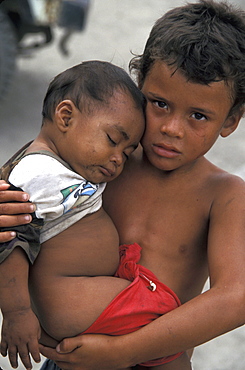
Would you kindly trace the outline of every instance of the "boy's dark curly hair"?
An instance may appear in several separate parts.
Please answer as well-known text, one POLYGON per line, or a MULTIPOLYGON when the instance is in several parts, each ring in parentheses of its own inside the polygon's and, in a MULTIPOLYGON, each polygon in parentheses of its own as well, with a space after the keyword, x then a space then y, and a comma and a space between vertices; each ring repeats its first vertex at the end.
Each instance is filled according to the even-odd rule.
POLYGON ((143 54, 134 57, 129 64, 130 71, 136 74, 139 87, 142 88, 145 79, 153 64, 157 60, 161 60, 165 62, 169 65, 181 70, 189 81, 204 84, 208 84, 212 82, 222 80, 231 86, 231 91, 233 102, 230 114, 239 111, 244 112, 245 94, 245 12, 223 2, 218 3, 211 0, 201 0, 196 3, 190 3, 184 6, 174 8, 158 19, 153 27, 146 44, 143 54))

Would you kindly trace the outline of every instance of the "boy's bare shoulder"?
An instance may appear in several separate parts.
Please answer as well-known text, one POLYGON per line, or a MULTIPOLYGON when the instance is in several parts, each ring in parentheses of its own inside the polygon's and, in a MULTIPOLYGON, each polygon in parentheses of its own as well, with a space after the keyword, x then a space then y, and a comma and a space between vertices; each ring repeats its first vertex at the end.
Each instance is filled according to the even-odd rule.
POLYGON ((245 182, 242 178, 238 176, 225 171, 213 165, 211 166, 212 170, 210 173, 210 181, 217 185, 219 190, 221 191, 222 189, 227 192, 229 190, 234 190, 238 189, 245 190, 245 182))
POLYGON ((217 167, 213 166, 211 171, 210 176, 209 182, 213 192, 213 210, 220 212, 225 209, 229 208, 231 212, 240 210, 240 211, 244 210, 245 204, 245 181, 240 177, 236 175, 227 172, 217 167))

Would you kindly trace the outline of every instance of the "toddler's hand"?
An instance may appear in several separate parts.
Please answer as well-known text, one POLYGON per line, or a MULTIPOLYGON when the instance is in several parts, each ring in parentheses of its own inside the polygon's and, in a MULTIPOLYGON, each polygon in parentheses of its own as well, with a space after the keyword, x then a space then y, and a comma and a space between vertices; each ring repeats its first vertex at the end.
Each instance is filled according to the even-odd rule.
POLYGON ((39 322, 33 311, 29 308, 29 309, 20 310, 13 312, 3 313, 2 335, 1 344, 1 354, 5 357, 8 355, 10 363, 13 368, 18 368, 18 353, 21 360, 26 369, 32 369, 30 354, 35 362, 40 362, 41 360, 39 349, 39 345, 38 341, 41 335, 41 330, 39 322))

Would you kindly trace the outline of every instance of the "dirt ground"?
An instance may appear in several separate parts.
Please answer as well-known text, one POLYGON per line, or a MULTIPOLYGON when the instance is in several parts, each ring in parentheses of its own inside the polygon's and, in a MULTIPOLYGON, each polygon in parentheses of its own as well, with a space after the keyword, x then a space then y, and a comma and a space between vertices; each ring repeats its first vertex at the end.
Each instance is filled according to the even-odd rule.
MULTIPOLYGON (((184 3, 178 0, 102 0, 94 0, 91 7, 87 26, 85 32, 73 36, 69 44, 70 56, 66 58, 59 53, 57 45, 60 34, 60 29, 55 32, 56 38, 53 44, 36 52, 29 58, 19 58, 18 65, 9 93, 0 107, 0 163, 4 163, 18 148, 37 135, 41 122, 41 112, 42 100, 48 84, 52 77, 63 70, 83 60, 97 59, 110 61, 126 69, 131 56, 131 52, 138 53, 142 52, 146 39, 155 20, 168 9, 184 3)), ((242 327, 196 348, 193 358, 193 365, 195 370, 245 370, 244 350, 245 346, 245 329, 242 327)), ((245 133, 245 120, 243 119, 238 130, 228 138, 219 140, 207 156, 214 163, 228 171, 245 178, 245 147, 244 143, 245 133)), ((6 359, 0 357, 0 366, 5 370, 11 369, 6 359)), ((244 0, 233 0, 236 5, 244 6, 244 0)), ((232 309, 232 307, 224 307, 224 311, 232 309)), ((41 366, 34 365, 36 370, 41 366)), ((19 370, 25 369, 20 365, 19 370)))

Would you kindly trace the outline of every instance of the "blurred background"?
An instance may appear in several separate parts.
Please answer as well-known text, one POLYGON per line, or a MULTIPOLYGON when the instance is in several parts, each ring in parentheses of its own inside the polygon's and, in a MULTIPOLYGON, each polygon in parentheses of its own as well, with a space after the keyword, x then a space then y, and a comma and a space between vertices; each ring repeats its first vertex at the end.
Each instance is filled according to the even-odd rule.
MULTIPOLYGON (((170 8, 184 4, 184 1, 176 0, 91 0, 85 29, 80 32, 75 32, 67 42, 68 56, 64 56, 60 51, 58 44, 64 32, 58 27, 54 27, 53 31, 54 35, 52 42, 44 47, 23 53, 17 57, 17 69, 13 69, 11 85, 7 92, 2 93, 0 105, 0 164, 2 164, 23 145, 34 138, 38 134, 41 124, 41 115, 42 101, 50 80, 58 73, 82 61, 94 59, 109 61, 122 67, 128 71, 128 63, 132 56, 132 52, 137 54, 142 52, 150 30, 156 19, 158 18, 170 8)), ((245 328, 243 327, 196 348, 193 358, 193 365, 195 370, 245 370, 244 352, 245 346, 245 328)), ((211 160, 217 165, 228 171, 241 176, 245 179, 245 119, 242 119, 239 127, 230 137, 223 139, 221 137, 207 156, 211 160)), ((0 366, 5 370, 11 369, 7 360, 0 356, 0 366)), ((245 8, 244 0, 231 0, 236 5, 245 8)), ((39 369, 40 365, 34 365, 34 369, 39 369)), ((22 370, 25 368, 20 365, 18 369, 22 370)), ((230 310, 233 306, 224 308, 230 310)), ((37 4, 39 0, 34 0, 37 4)))

